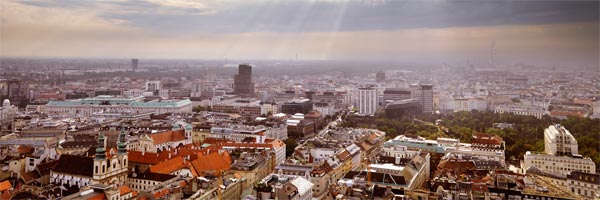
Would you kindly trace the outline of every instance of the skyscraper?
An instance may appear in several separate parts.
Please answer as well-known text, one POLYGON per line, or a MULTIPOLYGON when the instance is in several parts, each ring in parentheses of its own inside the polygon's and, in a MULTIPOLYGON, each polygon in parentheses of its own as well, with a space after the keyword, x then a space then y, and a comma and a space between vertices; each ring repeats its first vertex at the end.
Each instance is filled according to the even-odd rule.
POLYGON ((410 86, 411 92, 411 98, 417 100, 421 106, 422 110, 423 113, 432 114, 433 114, 433 85, 431 84, 413 84, 410 86))
POLYGON ((234 92, 239 95, 243 97, 253 97, 254 95, 254 84, 252 80, 252 66, 248 64, 239 64, 238 74, 234 76, 234 92))
POLYGON ((375 114, 377 107, 378 103, 377 96, 377 88, 373 86, 366 86, 368 87, 363 87, 358 89, 359 95, 358 94, 359 99, 358 104, 359 110, 359 114, 361 115, 365 115, 372 116, 375 114))
POLYGON ((133 58, 131 61, 131 65, 132 71, 136 71, 138 67, 138 60, 137 58, 133 58))
POLYGON ((377 72, 376 75, 376 82, 379 83, 384 82, 386 78, 385 76, 386 76, 385 72, 381 71, 382 72, 377 72))

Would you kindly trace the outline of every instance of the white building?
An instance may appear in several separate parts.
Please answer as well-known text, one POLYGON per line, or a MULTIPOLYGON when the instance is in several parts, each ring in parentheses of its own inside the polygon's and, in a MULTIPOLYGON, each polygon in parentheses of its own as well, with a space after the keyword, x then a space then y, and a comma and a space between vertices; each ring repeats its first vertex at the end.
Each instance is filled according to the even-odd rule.
POLYGON ((596 167, 594 162, 589 158, 562 156, 555 156, 550 154, 530 152, 528 151, 524 156, 524 160, 521 167, 525 170, 531 167, 536 167, 544 172, 549 173, 562 175, 564 176, 574 171, 578 170, 583 172, 592 173, 596 171, 596 167))
POLYGON ((77 116, 89 117, 94 113, 143 113, 154 112, 155 114, 174 113, 192 113, 192 103, 189 99, 179 100, 158 100, 146 102, 143 101, 144 97, 126 97, 104 96, 98 96, 96 97, 70 101, 51 101, 45 106, 48 113, 70 114, 77 116))
POLYGON ((324 116, 328 116, 326 115, 333 116, 335 113, 335 108, 333 104, 327 103, 314 103, 313 105, 313 109, 318 111, 324 116))
POLYGON ((161 88, 161 82, 159 81, 147 81, 145 86, 145 90, 148 91, 153 91, 160 90, 161 88))
POLYGON ((578 154, 578 150, 577 142, 570 133, 563 127, 558 124, 556 125, 552 125, 546 129, 544 133, 545 153, 526 152, 522 166, 523 170, 526 170, 531 167, 535 167, 545 172, 564 176, 574 171, 579 171, 589 173, 595 173, 596 169, 595 163, 588 157, 585 158, 578 154))
POLYGON ((2 107, 0 107, 0 131, 9 127, 13 122, 13 120, 18 110, 17 106, 10 105, 10 101, 8 99, 4 99, 3 104, 2 102, 2 107))
POLYGON ((579 195, 579 198, 589 200, 600 198, 600 174, 579 172, 580 171, 575 171, 568 175, 567 176, 567 183, 569 186, 571 192, 579 195))
POLYGON ((547 114, 546 110, 542 108, 533 106, 517 105, 500 105, 495 107, 494 112, 497 113, 512 113, 518 115, 534 116, 535 117, 540 119, 544 116, 543 115, 547 114))
POLYGON ((358 114, 363 115, 373 116, 375 113, 377 109, 378 102, 377 97, 377 88, 375 87, 362 87, 364 88, 359 88, 358 93, 359 100, 358 101, 358 106, 359 110, 358 114))
POLYGON ((552 125, 545 129, 544 134, 544 141, 545 147, 544 149, 545 153, 557 156, 567 155, 569 156, 574 155, 578 155, 578 145, 576 140, 570 132, 565 128, 559 124, 555 124, 557 125, 552 125))

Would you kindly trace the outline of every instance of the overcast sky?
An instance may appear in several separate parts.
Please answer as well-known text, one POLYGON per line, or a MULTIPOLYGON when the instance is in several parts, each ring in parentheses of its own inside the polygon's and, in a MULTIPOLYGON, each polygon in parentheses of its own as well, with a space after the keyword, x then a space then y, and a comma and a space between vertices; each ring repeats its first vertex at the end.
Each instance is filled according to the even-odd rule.
POLYGON ((598 65, 599 43, 599 1, 455 1, 433 0, 429 1, 341 0, 312 1, 308 0, 176 0, 100 1, 75 0, 55 1, 28 0, 22 1, 0 0, 0 56, 77 57, 223 59, 289 59, 297 56, 301 59, 350 59, 371 60, 378 59, 428 63, 489 62, 491 42, 495 41, 497 62, 506 64, 517 63, 570 65, 598 65))

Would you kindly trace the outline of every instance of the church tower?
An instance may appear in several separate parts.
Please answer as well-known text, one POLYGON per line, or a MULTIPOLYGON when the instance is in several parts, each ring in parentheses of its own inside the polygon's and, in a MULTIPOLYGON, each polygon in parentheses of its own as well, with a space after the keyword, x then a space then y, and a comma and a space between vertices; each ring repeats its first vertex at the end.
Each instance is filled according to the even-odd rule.
POLYGON ((96 149, 96 152, 94 160, 94 167, 93 178, 94 182, 99 183, 101 183, 101 179, 103 179, 105 175, 108 171, 108 169, 106 157, 106 142, 105 137, 103 133, 100 133, 98 140, 98 145, 96 149))

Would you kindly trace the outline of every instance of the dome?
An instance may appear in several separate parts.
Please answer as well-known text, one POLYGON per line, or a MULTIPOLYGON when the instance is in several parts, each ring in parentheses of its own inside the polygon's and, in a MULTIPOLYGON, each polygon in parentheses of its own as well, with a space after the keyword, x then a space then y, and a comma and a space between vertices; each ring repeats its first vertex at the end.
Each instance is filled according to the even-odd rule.
POLYGON ((10 106, 10 102, 9 99, 5 99, 3 102, 2 106, 5 107, 9 107, 10 106))

